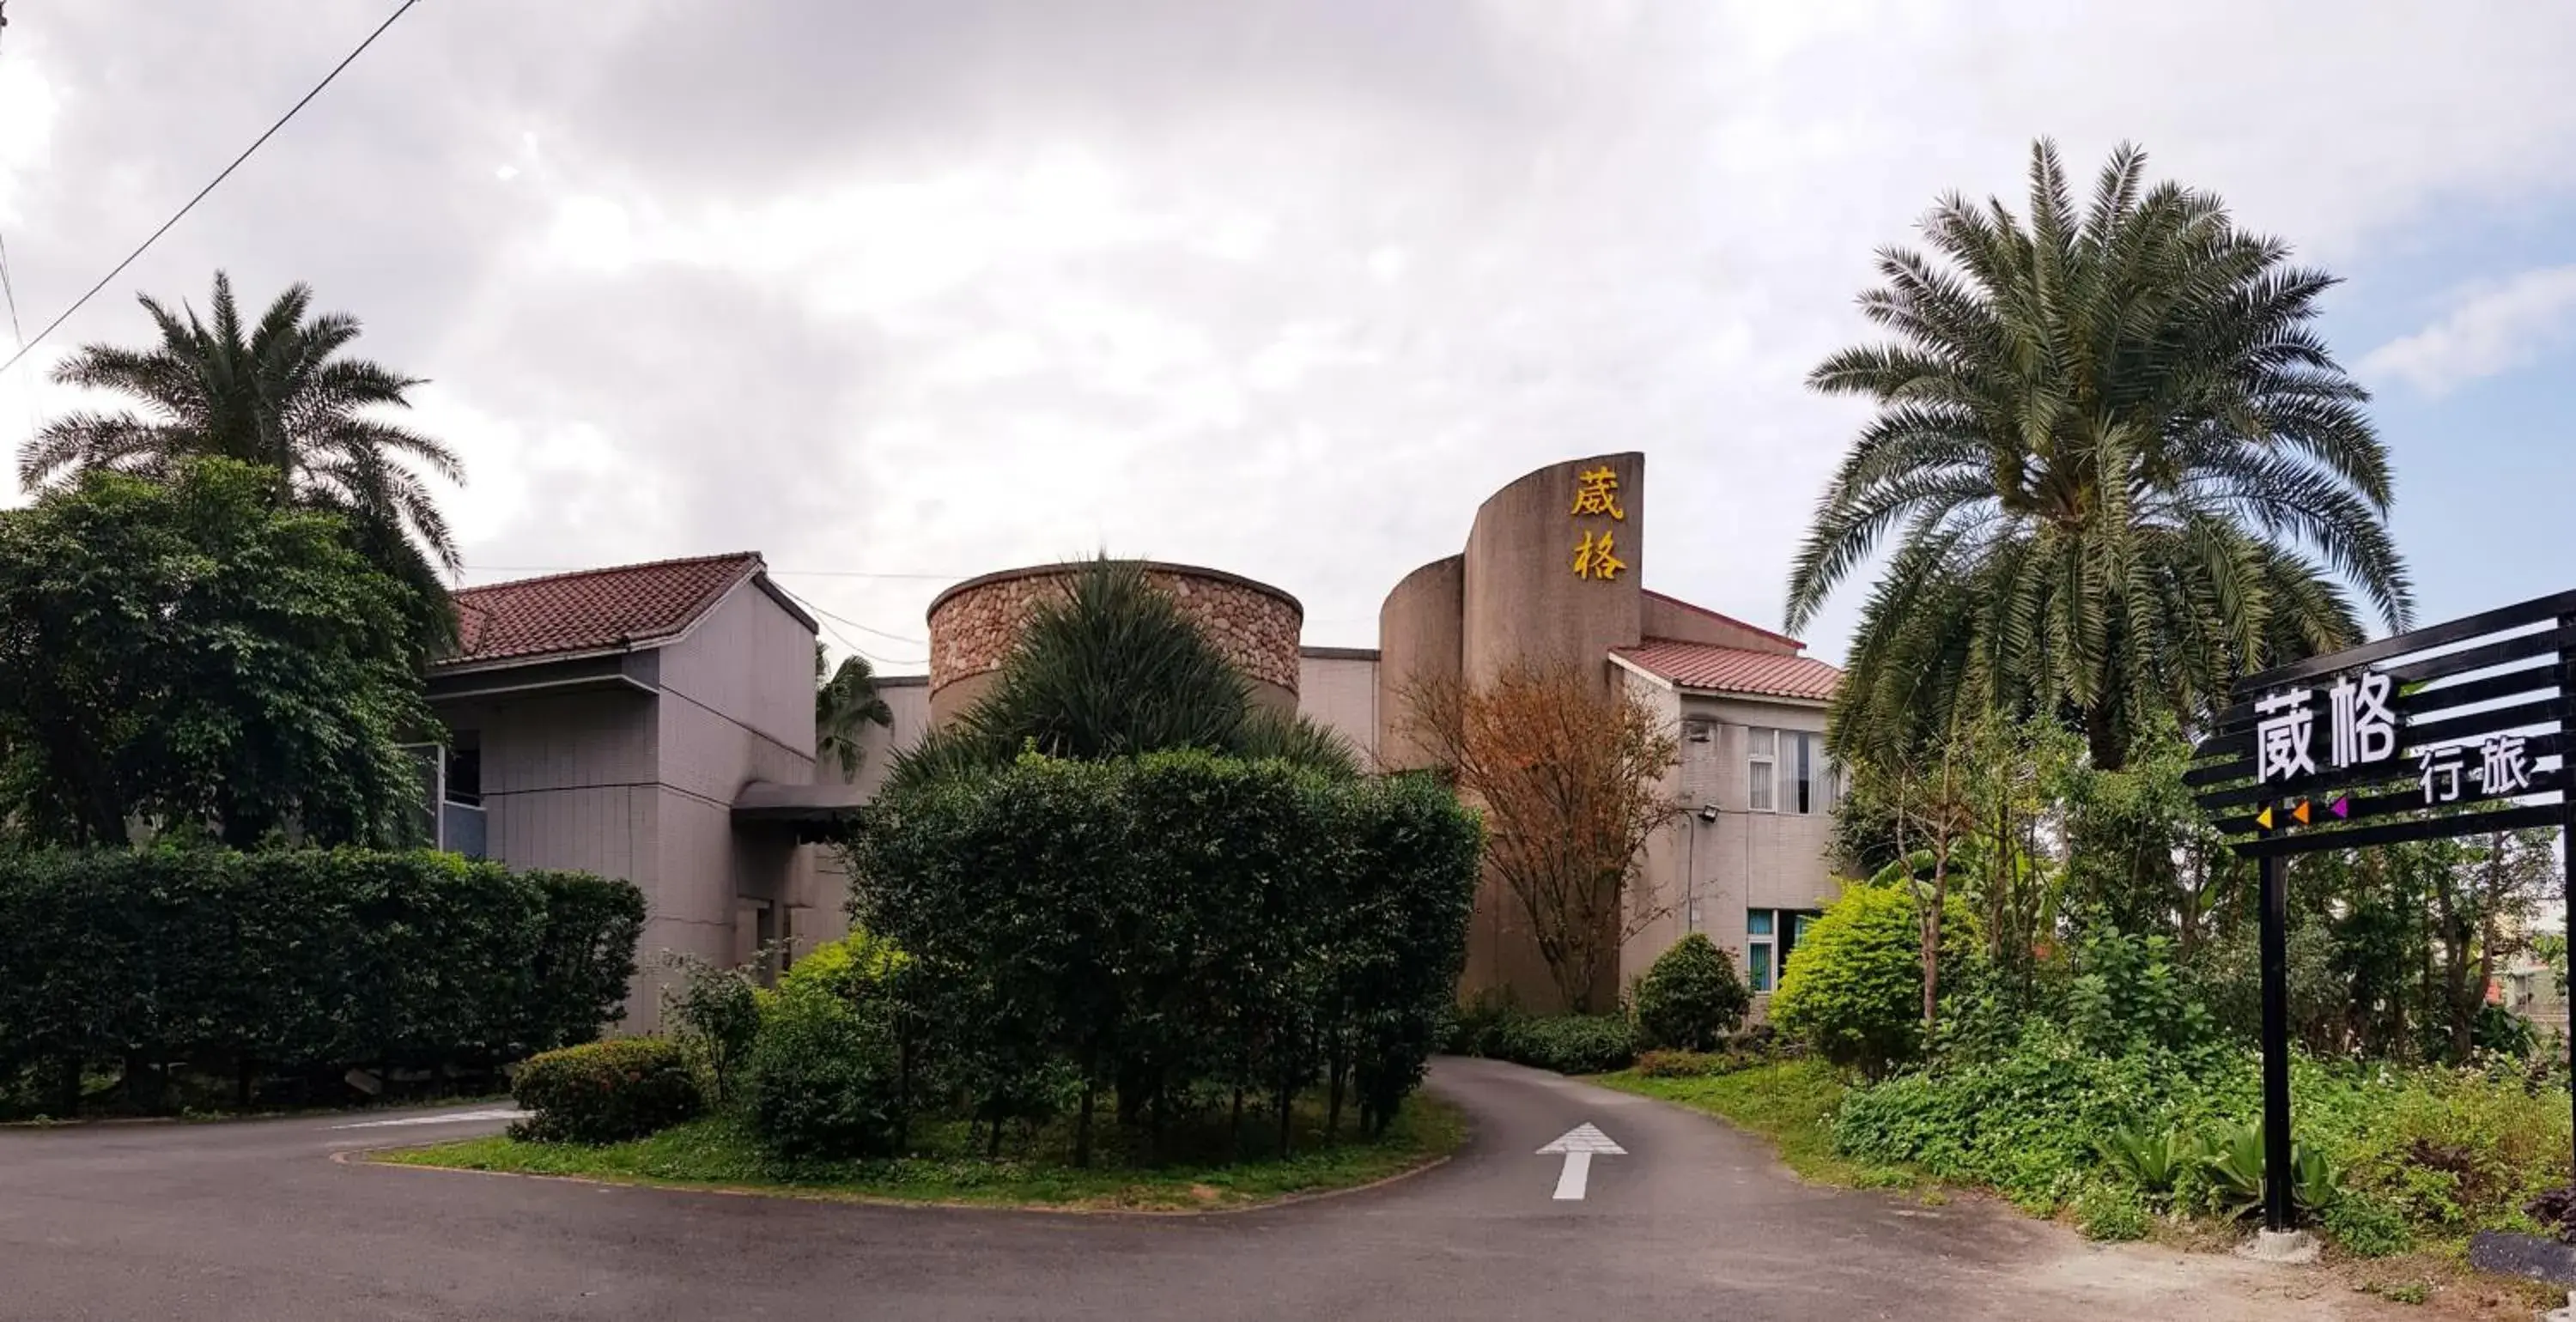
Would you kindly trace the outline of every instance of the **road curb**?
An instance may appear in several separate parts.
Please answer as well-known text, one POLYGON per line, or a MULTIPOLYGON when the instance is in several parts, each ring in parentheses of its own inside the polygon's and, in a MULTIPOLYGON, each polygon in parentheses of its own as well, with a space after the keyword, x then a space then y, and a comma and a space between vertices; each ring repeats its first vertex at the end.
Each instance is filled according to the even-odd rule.
MULTIPOLYGON (((334 1164, 382 1169, 549 1181, 680 1194, 705 1194, 912 1209, 1076 1217, 1123 1217, 1176 1220, 1242 1215, 1359 1194, 1405 1181, 1451 1163, 1457 1153, 1446 1153, 1377 1180, 1342 1188, 1295 1193, 1257 1203, 1207 1208, 1138 1208, 969 1202, 906 1198, 820 1190, 678 1183, 539 1172, 508 1171, 382 1161, 375 1154, 424 1146, 419 1144, 399 1143, 340 1149, 328 1155, 334 1164)), ((1463 1151, 1473 1139, 1472 1128, 1458 1150, 1463 1151)))

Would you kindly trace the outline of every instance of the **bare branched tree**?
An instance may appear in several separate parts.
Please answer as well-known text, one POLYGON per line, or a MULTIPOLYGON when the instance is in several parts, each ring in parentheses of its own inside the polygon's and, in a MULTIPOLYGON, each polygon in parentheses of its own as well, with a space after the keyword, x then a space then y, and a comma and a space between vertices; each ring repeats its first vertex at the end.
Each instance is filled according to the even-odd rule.
POLYGON ((1661 792, 1664 775, 1678 762, 1679 740, 1654 709, 1624 688, 1608 693, 1573 666, 1514 667, 1480 688, 1443 680, 1409 685, 1403 696, 1411 730, 1461 790, 1487 812, 1486 866, 1515 902, 1566 1006, 1577 1012, 1593 1011, 1603 977, 1614 970, 1620 946, 1672 911, 1672 901, 1644 880, 1639 864, 1647 840, 1683 814, 1685 805, 1661 792))

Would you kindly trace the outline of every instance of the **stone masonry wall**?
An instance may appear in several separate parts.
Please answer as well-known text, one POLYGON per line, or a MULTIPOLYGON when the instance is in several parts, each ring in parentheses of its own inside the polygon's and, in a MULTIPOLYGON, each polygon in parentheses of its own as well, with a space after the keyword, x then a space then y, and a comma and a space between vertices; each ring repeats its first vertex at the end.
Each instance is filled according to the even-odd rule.
MULTIPOLYGON (((1147 580, 1174 597, 1182 609, 1246 677, 1297 692, 1302 611, 1292 600, 1245 584, 1182 570, 1151 568, 1147 580)), ((1064 592, 1064 573, 1032 573, 968 587, 938 602, 929 616, 930 686, 933 692, 955 681, 998 669, 1027 617, 1041 599, 1064 592)))

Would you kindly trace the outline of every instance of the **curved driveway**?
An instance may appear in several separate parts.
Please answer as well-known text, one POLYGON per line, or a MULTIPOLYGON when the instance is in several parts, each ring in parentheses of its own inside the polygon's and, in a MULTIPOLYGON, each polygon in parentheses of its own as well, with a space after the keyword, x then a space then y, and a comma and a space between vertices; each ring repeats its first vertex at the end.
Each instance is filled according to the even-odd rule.
POLYGON ((199 1125, 118 1125, 0 1132, 0 1319, 612 1318, 1125 1319, 1640 1319, 2170 1317, 2176 1292, 2192 1298, 2194 1319, 2344 1316, 2353 1305, 2285 1276, 2216 1259, 2083 1247, 2064 1232, 1973 1201, 1929 1209, 1900 1198, 1803 1186, 1778 1168, 1761 1144, 1691 1112, 1497 1062, 1441 1060, 1432 1083, 1471 1112, 1475 1135, 1459 1159, 1425 1174, 1352 1194, 1257 1211, 1193 1217, 1045 1214, 877 1206, 636 1188, 333 1162, 330 1151, 490 1130, 493 1119, 351 1129, 347 1117, 199 1125), (1534 1150, 1588 1121, 1626 1152, 1594 1157, 1581 1201, 1554 1198, 1564 1159, 1534 1150))

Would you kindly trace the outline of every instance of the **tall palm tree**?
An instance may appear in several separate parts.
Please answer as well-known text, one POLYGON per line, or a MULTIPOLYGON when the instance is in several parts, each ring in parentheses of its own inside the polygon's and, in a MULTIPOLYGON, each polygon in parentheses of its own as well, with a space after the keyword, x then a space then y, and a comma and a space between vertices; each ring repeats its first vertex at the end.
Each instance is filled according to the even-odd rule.
POLYGON ((1948 195, 1923 223, 1937 262, 1906 248, 1880 251, 1883 286, 1862 296, 1861 308, 1895 340, 1836 352, 1809 376, 1812 388, 1878 404, 1822 496, 1790 577, 1787 624, 1799 630, 1891 531, 1897 546, 1864 611, 1833 736, 1847 756, 1941 727, 1955 701, 2065 717, 2084 730, 2095 765, 2115 769, 2159 710, 2194 715, 2244 671, 2357 641, 2361 628, 2345 585, 2364 595, 2390 629, 2408 623, 2412 588, 2385 521, 2393 489, 2387 456, 2361 406, 2368 399, 2310 327, 2332 275, 2291 265, 2285 243, 2237 229, 2217 196, 2168 183, 2145 187, 2143 152, 2120 146, 2079 216, 2053 143, 2033 145, 2028 216, 1948 195))
POLYGON ((877 689, 871 663, 857 653, 843 659, 837 668, 829 668, 824 645, 818 641, 815 646, 817 757, 838 765, 844 778, 854 778, 864 759, 863 734, 865 726, 891 727, 892 710, 877 689))
POLYGON ((342 313, 311 314, 312 289, 298 282, 276 298, 254 324, 245 323, 226 273, 216 272, 209 318, 184 305, 177 313, 146 294, 137 299, 155 322, 160 342, 147 350, 89 344, 55 368, 56 382, 126 395, 137 407, 110 413, 77 411, 56 419, 27 440, 18 456, 21 484, 33 490, 100 467, 160 478, 182 457, 215 455, 265 466, 276 473, 278 501, 336 512, 348 522, 358 550, 420 594, 425 642, 443 641, 454 627, 440 572, 458 568, 458 552, 446 522, 413 463, 450 482, 462 481, 460 461, 444 444, 383 418, 381 410, 408 407, 407 390, 422 383, 368 360, 340 355, 361 333, 358 320, 342 313))

